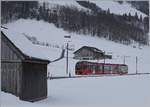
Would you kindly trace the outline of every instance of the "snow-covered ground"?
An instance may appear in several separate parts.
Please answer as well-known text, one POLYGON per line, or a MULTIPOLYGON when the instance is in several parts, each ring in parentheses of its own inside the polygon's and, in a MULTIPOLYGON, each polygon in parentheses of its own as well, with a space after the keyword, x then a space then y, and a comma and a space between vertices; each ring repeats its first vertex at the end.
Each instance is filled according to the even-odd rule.
POLYGON ((150 79, 150 75, 145 75, 141 76, 132 76, 112 77, 105 77, 89 78, 69 79, 49 80, 48 83, 48 97, 47 99, 32 103, 23 101, 21 101, 16 97, 10 94, 7 94, 3 92, 1 94, 1 106, 4 107, 149 107, 150 105, 150 91, 149 93, 150 87, 149 83, 150 79))
MULTIPOLYGON (((150 87, 149 83, 150 79, 150 75, 142 75, 140 76, 105 77, 93 78, 86 78, 72 79, 48 80, 48 98, 44 100, 38 102, 32 103, 21 101, 16 97, 11 95, 12 94, 7 94, 3 92, 1 93, 2 107, 10 107, 15 106, 13 107, 19 106, 18 107, 22 106, 27 107, 33 106, 38 107, 44 106, 50 107, 48 106, 55 107, 77 107, 75 106, 82 107, 101 107, 99 106, 106 107, 150 107, 150 92, 149 94, 150 87)), ((148 56, 150 55, 150 47, 144 46, 139 48, 137 44, 135 49, 131 46, 128 46, 112 42, 113 41, 108 41, 102 38, 94 37, 89 36, 91 35, 78 35, 74 33, 70 34, 62 29, 58 29, 52 24, 47 23, 43 21, 37 21, 28 19, 28 20, 21 19, 17 21, 3 26, 9 27, 7 29, 19 33, 24 33, 28 35, 28 36, 32 36, 36 37, 39 41, 46 42, 53 44, 58 44, 60 47, 66 44, 67 41, 70 41, 69 44, 74 45, 76 50, 85 45, 95 47, 108 53, 112 52, 110 53, 114 56, 112 60, 106 60, 106 63, 123 63, 124 57, 126 55, 126 61, 125 61, 129 68, 129 73, 133 73, 136 72, 136 62, 135 58, 138 57, 138 72, 149 72, 149 68, 150 60, 148 56), (71 39, 67 40, 63 37, 66 35, 71 35, 71 39)), ((65 66, 66 60, 64 57, 63 59, 57 62, 51 63, 48 66, 48 72, 53 76, 66 76, 65 66)), ((69 51, 69 71, 72 75, 76 75, 74 73, 75 64, 77 60, 72 59, 74 51, 69 51)), ((58 51, 53 51, 53 55, 49 54, 51 56, 56 57, 60 57, 58 51)), ((50 47, 45 50, 46 52, 55 49, 54 47, 50 47)), ((97 62, 104 62, 102 60, 97 62)), ((62 49, 56 49, 61 50, 62 49)))

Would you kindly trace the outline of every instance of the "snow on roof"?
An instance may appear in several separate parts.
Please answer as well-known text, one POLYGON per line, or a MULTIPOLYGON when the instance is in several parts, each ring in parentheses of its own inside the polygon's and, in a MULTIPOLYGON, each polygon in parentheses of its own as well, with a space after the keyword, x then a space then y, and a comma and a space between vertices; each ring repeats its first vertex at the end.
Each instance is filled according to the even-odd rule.
POLYGON ((101 53, 103 53, 103 51, 98 49, 99 48, 87 46, 82 46, 82 47, 75 51, 74 53, 75 53, 81 49, 85 48, 89 49, 94 52, 101 53))
POLYGON ((20 19, 13 22, 9 23, 8 23, 4 25, 3 26, 7 27, 10 31, 10 29, 16 32, 23 33, 27 34, 25 35, 36 37, 39 41, 43 42, 47 42, 53 44, 55 44, 64 45, 64 44, 66 40, 64 39, 64 35, 68 35, 68 32, 65 31, 61 28, 57 28, 54 24, 50 23, 48 23, 42 20, 38 21, 34 19, 35 20, 27 19, 20 19))
POLYGON ((61 50, 59 49, 52 48, 44 46, 36 45, 32 43, 32 42, 27 39, 23 33, 19 33, 14 31, 10 29, 2 29, 1 27, 1 31, 6 35, 4 36, 7 36, 9 40, 11 40, 12 43, 18 48, 19 48, 22 53, 30 57, 40 58, 41 59, 50 60, 50 61, 54 60, 60 56, 61 55, 57 55, 61 53, 61 50))

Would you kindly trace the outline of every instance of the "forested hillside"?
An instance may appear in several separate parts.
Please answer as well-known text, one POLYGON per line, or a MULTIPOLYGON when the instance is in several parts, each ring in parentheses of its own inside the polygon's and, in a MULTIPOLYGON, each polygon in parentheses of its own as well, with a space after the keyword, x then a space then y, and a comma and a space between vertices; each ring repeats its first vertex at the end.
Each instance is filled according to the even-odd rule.
POLYGON ((148 15, 149 15, 149 1, 127 1, 133 5, 131 6, 133 6, 137 9, 148 15))
POLYGON ((81 9, 75 6, 71 5, 59 5, 51 6, 51 4, 47 2, 44 2, 40 3, 37 1, 14 1, 10 2, 6 1, 2 1, 2 10, 1 14, 2 16, 1 20, 2 24, 4 24, 21 18, 28 19, 28 18, 32 19, 43 20, 50 23, 54 23, 58 28, 62 28, 67 31, 70 32, 74 32, 78 34, 82 34, 95 36, 102 37, 106 38, 106 39, 121 43, 128 45, 134 42, 138 42, 139 44, 148 45, 149 43, 148 38, 149 24, 149 20, 148 16, 143 18, 141 14, 140 17, 137 13, 137 11, 133 17, 130 13, 128 14, 118 15, 111 13, 110 12, 109 7, 107 10, 103 10, 94 3, 87 1, 77 1, 77 3, 86 8, 87 8, 87 10, 81 9))

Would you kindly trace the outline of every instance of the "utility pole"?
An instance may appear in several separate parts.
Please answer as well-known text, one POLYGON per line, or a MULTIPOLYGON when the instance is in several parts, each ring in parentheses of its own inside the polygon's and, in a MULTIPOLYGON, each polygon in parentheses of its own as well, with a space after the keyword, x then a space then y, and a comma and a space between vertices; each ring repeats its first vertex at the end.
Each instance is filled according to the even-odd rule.
POLYGON ((67 45, 66 49, 67 47, 67 51, 66 64, 66 74, 68 74, 68 49, 69 43, 67 41, 67 45))
POLYGON ((136 55, 136 75, 138 72, 137 68, 138 62, 138 57, 136 55))
MULTIPOLYGON (((67 44, 66 49, 67 53, 66 51, 66 74, 68 74, 69 65, 67 64, 69 64, 68 61, 69 61, 68 58, 68 54, 69 44, 69 40, 67 40, 67 44)), ((64 35, 64 38, 69 39, 72 37, 70 35, 66 35, 65 37, 64 35)))
POLYGON ((104 52, 104 65, 105 63, 105 50, 104 52))

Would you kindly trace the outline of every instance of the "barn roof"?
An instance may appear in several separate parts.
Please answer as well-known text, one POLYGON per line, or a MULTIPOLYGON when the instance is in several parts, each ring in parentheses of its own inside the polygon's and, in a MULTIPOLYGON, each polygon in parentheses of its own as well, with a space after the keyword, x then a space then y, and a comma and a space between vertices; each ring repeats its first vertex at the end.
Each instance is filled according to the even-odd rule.
POLYGON ((84 46, 74 52, 74 54, 81 50, 87 48, 85 49, 89 49, 89 50, 94 52, 97 53, 103 53, 101 54, 105 53, 103 51, 98 49, 98 48, 88 46, 84 46))
POLYGON ((1 28, 2 33, 18 48, 26 57, 28 60, 29 61, 30 61, 29 59, 34 59, 35 61, 39 60, 37 61, 44 61, 42 60, 51 61, 59 57, 59 56, 56 55, 56 53, 61 53, 56 51, 60 51, 57 49, 58 50, 54 49, 50 49, 49 47, 37 45, 34 44, 26 38, 26 36, 22 33, 15 32, 9 29, 1 28), (56 58, 54 56, 55 54, 56 58))

